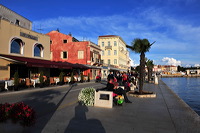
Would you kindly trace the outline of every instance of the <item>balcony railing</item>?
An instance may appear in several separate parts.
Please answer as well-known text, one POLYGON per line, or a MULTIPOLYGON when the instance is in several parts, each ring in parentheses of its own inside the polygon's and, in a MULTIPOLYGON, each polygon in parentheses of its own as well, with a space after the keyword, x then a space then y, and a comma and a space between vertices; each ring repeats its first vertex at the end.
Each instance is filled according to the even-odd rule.
POLYGON ((111 49, 112 51, 112 46, 105 46, 105 49, 111 49))

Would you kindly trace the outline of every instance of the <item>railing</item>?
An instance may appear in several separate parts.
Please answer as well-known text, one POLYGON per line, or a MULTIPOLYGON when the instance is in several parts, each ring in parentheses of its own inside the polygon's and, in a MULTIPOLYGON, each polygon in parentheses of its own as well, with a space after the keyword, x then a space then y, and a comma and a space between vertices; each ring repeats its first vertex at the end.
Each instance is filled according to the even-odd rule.
POLYGON ((112 46, 105 46, 105 49, 111 49, 112 51, 112 46))

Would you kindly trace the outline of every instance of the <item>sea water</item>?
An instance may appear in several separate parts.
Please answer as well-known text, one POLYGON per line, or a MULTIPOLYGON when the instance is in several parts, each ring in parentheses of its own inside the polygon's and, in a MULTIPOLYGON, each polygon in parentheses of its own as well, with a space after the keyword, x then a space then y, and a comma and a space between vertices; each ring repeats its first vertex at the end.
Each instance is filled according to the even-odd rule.
POLYGON ((166 83, 167 86, 171 88, 174 93, 175 93, 185 102, 199 115, 200 115, 200 77, 176 77, 172 78, 162 78, 162 81, 166 83))

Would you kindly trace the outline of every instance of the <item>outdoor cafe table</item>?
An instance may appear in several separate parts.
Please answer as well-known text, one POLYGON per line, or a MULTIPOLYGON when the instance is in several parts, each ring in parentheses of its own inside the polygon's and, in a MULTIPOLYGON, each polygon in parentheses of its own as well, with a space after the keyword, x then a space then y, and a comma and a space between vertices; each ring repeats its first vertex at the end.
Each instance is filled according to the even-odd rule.
POLYGON ((6 89, 7 91, 9 86, 14 86, 14 80, 6 80, 5 83, 5 91, 6 89))
POLYGON ((39 78, 35 78, 37 79, 31 79, 31 82, 33 82, 33 87, 35 88, 36 83, 40 83, 39 78))

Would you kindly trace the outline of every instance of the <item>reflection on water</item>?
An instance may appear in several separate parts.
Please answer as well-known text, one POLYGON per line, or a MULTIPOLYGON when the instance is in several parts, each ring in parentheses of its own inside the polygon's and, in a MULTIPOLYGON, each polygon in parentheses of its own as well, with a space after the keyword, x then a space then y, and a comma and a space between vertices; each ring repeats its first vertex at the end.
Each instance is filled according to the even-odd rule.
POLYGON ((165 82, 177 95, 181 98, 196 112, 200 115, 200 84, 200 77, 192 78, 181 77, 179 78, 162 78, 163 82, 165 82))

